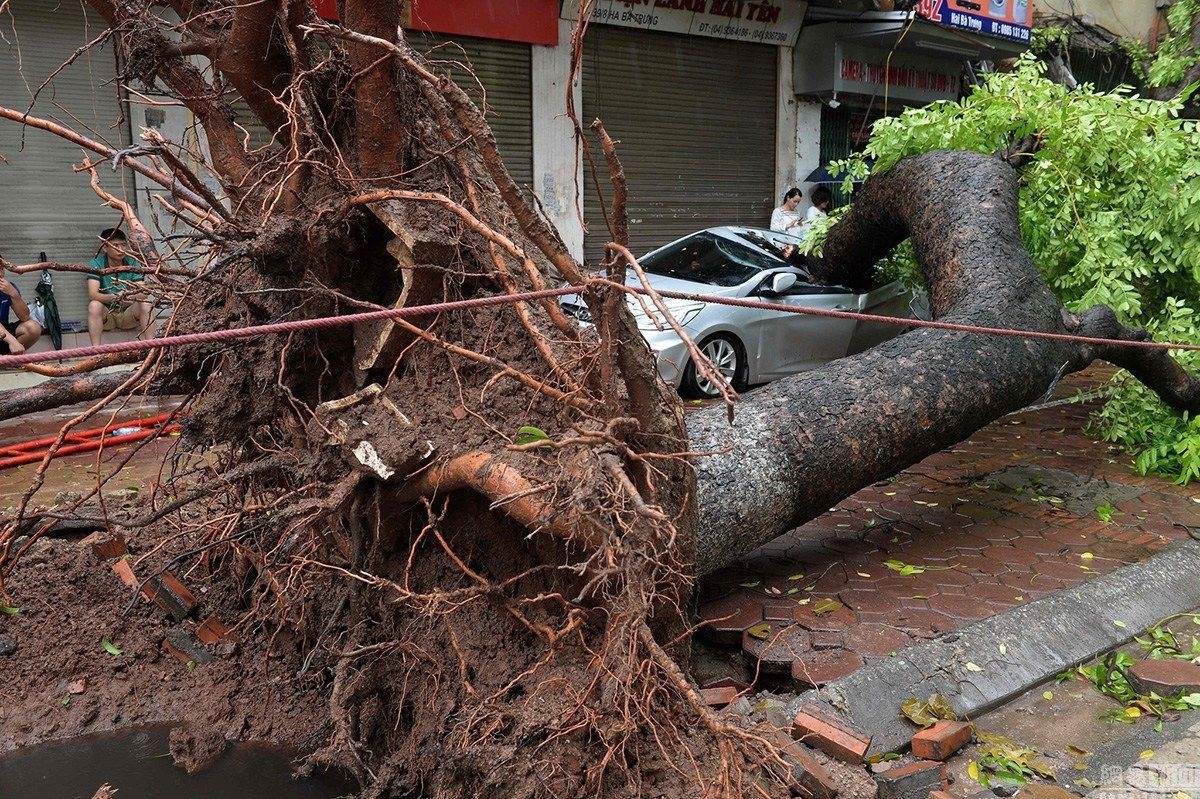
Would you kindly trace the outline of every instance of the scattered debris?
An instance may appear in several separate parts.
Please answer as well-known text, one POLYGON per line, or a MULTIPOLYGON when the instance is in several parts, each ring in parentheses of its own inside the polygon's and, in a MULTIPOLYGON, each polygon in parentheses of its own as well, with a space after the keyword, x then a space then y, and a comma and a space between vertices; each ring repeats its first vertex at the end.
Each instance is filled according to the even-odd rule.
POLYGON ((794 719, 792 733, 794 738, 835 758, 850 763, 858 763, 862 761, 871 744, 871 737, 814 704, 810 703, 803 707, 794 719))
POLYGON ((973 731, 970 725, 964 722, 947 720, 942 720, 920 731, 913 736, 911 743, 913 755, 928 760, 943 761, 967 744, 972 737, 973 731))
POLYGON ((925 760, 917 760, 910 763, 892 768, 875 777, 878 787, 878 799, 927 799, 933 791, 948 790, 948 778, 945 765, 941 762, 925 760))

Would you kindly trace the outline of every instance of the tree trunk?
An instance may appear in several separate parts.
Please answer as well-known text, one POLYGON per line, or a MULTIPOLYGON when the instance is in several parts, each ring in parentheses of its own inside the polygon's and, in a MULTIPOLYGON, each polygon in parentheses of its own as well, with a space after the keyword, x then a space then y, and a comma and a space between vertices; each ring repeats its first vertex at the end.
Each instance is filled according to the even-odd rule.
MULTIPOLYGON (((688 444, 697 456, 699 514, 697 572, 709 573, 826 511, 849 494, 962 440, 990 422, 1043 396, 1063 374, 1082 369, 1099 355, 1130 369, 1176 407, 1196 411, 1196 383, 1163 354, 1072 342, 920 328, 857 355, 769 385, 740 402, 733 425, 727 423, 723 407, 710 407, 688 416, 688 444)), ((934 319, 941 322, 1088 337, 1145 338, 1116 324, 1105 308, 1076 317, 1068 315, 1037 272, 1023 246, 1016 217, 1018 173, 1004 159, 971 153, 933 152, 909 159, 863 185, 847 218, 831 231, 824 259, 814 270, 833 282, 860 284, 879 258, 910 234, 928 286, 934 319)))
MULTIPOLYGON (((583 282, 583 270, 507 176, 483 116, 392 31, 372 0, 345 0, 343 18, 367 23, 376 36, 274 14, 225 3, 179 30, 215 41, 176 43, 142 3, 92 0, 118 32, 128 78, 162 79, 197 112, 234 205, 216 214, 196 194, 176 195, 180 220, 208 250, 195 270, 156 271, 156 292, 174 299, 173 332, 204 331, 475 297, 507 302, 368 328, 330 327, 239 342, 191 345, 166 351, 156 381, 191 390, 172 502, 114 517, 136 548, 201 564, 225 583, 268 633, 286 628, 297 651, 321 653, 308 676, 330 692, 330 733, 312 761, 344 765, 370 784, 365 796, 640 796, 652 785, 664 795, 785 797, 801 789, 786 755, 766 731, 745 729, 708 709, 685 673, 693 578, 811 518, 844 496, 953 442, 1042 394, 1058 375, 1100 355, 1132 368, 1185 408, 1196 404, 1194 384, 1167 358, 1073 344, 932 330, 914 331, 869 353, 784 381, 743 399, 731 425, 718 405, 684 419, 678 398, 661 383, 620 290, 628 254, 614 242, 605 279, 590 279, 584 293, 598 325, 581 332, 551 300, 520 299, 558 276, 583 282), (204 51, 235 59, 238 82, 255 87, 256 105, 287 97, 287 141, 261 154, 244 152, 226 102, 197 85, 201 74, 181 54, 204 51), (285 89, 253 66, 284 62, 295 68, 285 89), (270 28, 273 42, 245 34, 270 28)), ((865 185, 851 213, 834 231, 816 271, 848 286, 865 283, 876 261, 912 232, 938 320, 1137 339, 1102 312, 1065 316, 1020 246, 1013 161, 967 153, 933 153, 903 162, 865 185)), ((181 163, 165 157, 148 170, 184 187, 204 184, 181 163)), ((15 565, 4 560, 24 507, 0 532, 0 578, 15 565)), ((613 197, 623 197, 618 161, 612 159, 613 197)), ((108 382, 92 381, 76 391, 91 396, 108 382)), ((50 388, 21 401, 49 403, 50 388)))

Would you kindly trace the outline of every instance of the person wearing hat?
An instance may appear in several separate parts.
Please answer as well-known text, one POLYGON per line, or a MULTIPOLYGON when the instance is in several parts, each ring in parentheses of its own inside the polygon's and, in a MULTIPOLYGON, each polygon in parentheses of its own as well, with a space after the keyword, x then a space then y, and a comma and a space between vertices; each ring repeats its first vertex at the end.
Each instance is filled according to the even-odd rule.
POLYGON ((153 306, 138 284, 144 279, 141 271, 120 271, 120 267, 127 266, 140 270, 141 264, 129 254, 126 234, 119 229, 109 228, 99 233, 100 251, 87 265, 95 271, 88 274, 87 279, 89 303, 88 308, 88 332, 92 346, 101 344, 102 330, 137 330, 139 339, 153 337, 152 322, 153 306))

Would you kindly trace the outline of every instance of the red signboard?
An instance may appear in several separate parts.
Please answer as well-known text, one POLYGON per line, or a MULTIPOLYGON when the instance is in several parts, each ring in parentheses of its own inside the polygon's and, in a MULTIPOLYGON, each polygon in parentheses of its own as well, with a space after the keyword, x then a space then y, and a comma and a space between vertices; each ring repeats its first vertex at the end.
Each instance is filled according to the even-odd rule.
MULTIPOLYGON (((558 42, 558 0, 410 0, 401 6, 405 19, 402 24, 415 30, 446 35, 457 35, 555 46, 558 42)), ((337 21, 336 0, 310 0, 318 15, 327 20, 337 21)))

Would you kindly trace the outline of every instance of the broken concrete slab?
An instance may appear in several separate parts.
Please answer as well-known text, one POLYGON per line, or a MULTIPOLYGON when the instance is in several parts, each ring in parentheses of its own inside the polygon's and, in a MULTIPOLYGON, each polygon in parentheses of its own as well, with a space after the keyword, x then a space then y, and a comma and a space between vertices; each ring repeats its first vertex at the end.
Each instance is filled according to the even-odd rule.
POLYGON ((970 718, 1009 699, 1075 663, 1085 661, 1118 646, 1161 619, 1200 606, 1200 583, 1194 576, 1200 568, 1200 541, 1182 540, 1146 559, 961 629, 926 644, 908 648, 822 687, 819 697, 815 691, 803 693, 788 704, 797 712, 808 702, 818 702, 873 737, 868 755, 907 749, 915 727, 897 713, 900 704, 910 697, 942 694, 960 717, 970 718))

